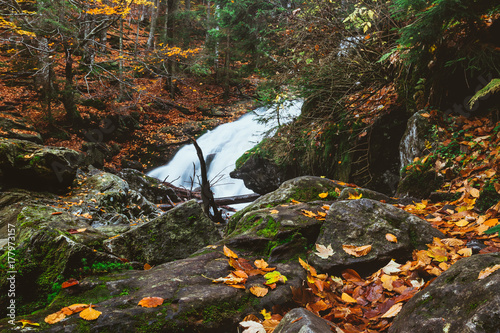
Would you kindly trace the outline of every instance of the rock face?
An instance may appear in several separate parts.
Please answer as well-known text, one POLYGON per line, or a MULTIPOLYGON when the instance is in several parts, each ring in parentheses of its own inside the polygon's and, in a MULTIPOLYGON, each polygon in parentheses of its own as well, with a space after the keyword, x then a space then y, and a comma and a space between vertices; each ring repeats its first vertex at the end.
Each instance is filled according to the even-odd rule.
POLYGON ((152 202, 157 204, 162 203, 169 203, 169 199, 174 202, 179 202, 180 200, 174 190, 170 188, 162 183, 157 179, 146 175, 134 169, 122 169, 119 175, 122 179, 126 180, 132 190, 134 190, 138 192, 142 195, 148 200, 152 202))
MULTIPOLYGON (((18 216, 16 228, 16 252, 15 257, 17 261, 15 265, 17 270, 16 279, 16 304, 19 310, 28 313, 42 307, 47 301, 48 295, 54 292, 53 285, 64 276, 74 275, 82 265, 83 258, 89 266, 96 262, 120 262, 118 258, 98 251, 99 245, 107 236, 92 228, 85 221, 68 213, 56 214, 59 210, 53 207, 41 206, 26 206, 18 216), (85 228, 85 233, 71 234, 67 231, 85 228)), ((6 269, 0 273, 0 302, 4 302, 7 297, 7 290, 6 269)), ((1 258, 2 264, 5 264, 7 252, 1 258)), ((2 307, 0 315, 4 313, 6 307, 2 307)), ((7 249, 11 251, 15 249, 7 249)))
POLYGON ((426 141, 429 140, 429 133, 431 129, 431 125, 427 118, 423 117, 422 115, 426 111, 419 111, 412 115, 408 121, 406 131, 401 139, 399 147, 401 168, 405 167, 409 164, 413 162, 414 158, 422 156, 423 151, 426 149, 426 141))
POLYGON ((81 154, 71 149, 42 146, 29 141, 13 139, 0 138, 0 183, 4 183, 8 186, 13 186, 39 190, 63 190, 71 184, 76 174, 77 167, 81 160, 81 154))
POLYGON ((282 319, 279 324, 275 329, 273 333, 320 333, 331 332, 337 326, 332 323, 322 318, 303 308, 295 308, 287 313, 282 319))
MULTIPOLYGON (((256 313, 264 308, 270 310, 276 303, 289 307, 292 296, 290 286, 298 287, 306 276, 298 263, 276 265, 277 270, 289 278, 286 284, 278 284, 276 289, 271 291, 263 298, 258 298, 243 290, 220 284, 216 284, 205 277, 214 278, 226 276, 232 270, 222 252, 222 246, 215 249, 207 249, 207 253, 157 266, 147 271, 129 271, 108 275, 103 279, 95 276, 80 282, 78 294, 68 294, 63 290, 48 308, 26 317, 33 321, 43 323, 43 318, 49 314, 58 311, 63 307, 75 303, 98 304, 102 315, 96 320, 91 322, 83 320, 76 315, 69 316, 64 321, 45 327, 44 332, 81 332, 85 331, 100 332, 167 332, 171 333, 184 332, 202 333, 211 332, 234 333, 240 321, 249 313, 256 313), (145 308, 137 305, 143 297, 164 297, 163 305, 155 308, 145 308)), ((250 278, 247 284, 260 284, 266 280, 261 276, 255 276, 250 278)))
POLYGON ((108 251, 116 255, 132 260, 138 261, 155 265, 179 259, 185 258, 194 252, 207 245, 216 243, 221 237, 216 228, 213 222, 206 217, 202 211, 201 207, 194 199, 178 206, 159 217, 151 221, 111 239, 105 241, 104 246, 108 251))
POLYGON ((386 264, 393 258, 397 260, 407 260, 414 249, 424 249, 426 244, 431 243, 434 237, 444 238, 441 232, 433 228, 428 222, 391 205, 368 199, 338 201, 331 205, 316 243, 326 246, 331 245, 334 255, 327 259, 323 259, 313 253, 309 257, 309 263, 321 272, 339 273, 339 270, 354 266, 361 274, 372 272, 386 264), (343 250, 342 245, 352 245, 357 246, 372 245, 372 249, 367 255, 356 257, 347 253, 343 250), (397 237, 398 243, 387 242, 385 236, 389 232, 397 237))
POLYGON ((500 264, 500 254, 481 254, 460 260, 435 280, 426 288, 418 293, 405 305, 395 319, 388 333, 421 332, 464 332, 477 333, 481 332, 488 333, 499 332, 500 304, 500 274, 498 270, 482 280, 477 279, 480 271, 488 267, 500 264))
POLYGON ((24 124, 21 117, 9 112, 0 112, 0 137, 30 141, 41 145, 43 141, 41 135, 33 128, 24 124))
POLYGON ((280 167, 270 160, 259 156, 252 155, 241 167, 231 172, 230 173, 230 177, 243 180, 246 187, 260 194, 265 194, 275 190, 279 187, 284 180, 289 179, 280 167))

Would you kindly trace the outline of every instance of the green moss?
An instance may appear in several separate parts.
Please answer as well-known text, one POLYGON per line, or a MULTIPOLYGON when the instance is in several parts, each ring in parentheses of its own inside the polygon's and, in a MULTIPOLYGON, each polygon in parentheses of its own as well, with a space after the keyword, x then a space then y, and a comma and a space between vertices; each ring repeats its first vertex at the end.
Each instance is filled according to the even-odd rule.
POLYGON ((276 221, 271 217, 269 217, 265 228, 257 231, 257 235, 268 238, 270 238, 274 237, 277 233, 279 229, 280 225, 280 223, 276 221))
POLYGON ((475 207, 479 209, 482 212, 484 212, 492 206, 500 201, 500 194, 495 190, 494 184, 499 182, 496 180, 494 181, 490 181, 486 182, 481 191, 476 203, 475 207))
POLYGON ((247 151, 241 156, 236 160, 235 165, 236 169, 238 169, 253 155, 255 155, 261 157, 265 157, 269 155, 269 152, 262 147, 264 147, 267 140, 268 139, 264 139, 254 147, 247 151))

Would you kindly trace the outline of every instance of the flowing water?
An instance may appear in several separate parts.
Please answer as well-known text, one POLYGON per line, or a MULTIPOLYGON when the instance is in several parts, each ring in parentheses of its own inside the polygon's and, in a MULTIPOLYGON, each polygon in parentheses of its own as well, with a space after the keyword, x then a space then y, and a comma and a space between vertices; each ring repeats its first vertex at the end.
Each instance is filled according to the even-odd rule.
MULTIPOLYGON (((269 108, 259 108, 242 116, 234 122, 222 124, 198 138, 197 141, 202 150, 206 161, 208 178, 212 185, 212 190, 216 198, 254 193, 246 188, 242 180, 229 178, 229 174, 235 167, 236 160, 246 151, 252 148, 262 140, 267 132, 272 131, 277 125, 277 119, 271 117, 276 107, 269 108), (267 123, 258 120, 263 118, 268 119, 267 123)), ((164 166, 155 169, 148 173, 149 176, 155 177, 162 181, 166 179, 173 185, 190 189, 192 184, 192 189, 198 188, 201 181, 200 165, 195 148, 191 143, 182 147, 176 154, 169 163, 164 166), (193 183, 193 173, 196 175, 193 183), (195 167, 193 172, 193 163, 195 167)), ((291 101, 284 104, 279 111, 281 125, 289 122, 300 114, 302 101, 291 101)))

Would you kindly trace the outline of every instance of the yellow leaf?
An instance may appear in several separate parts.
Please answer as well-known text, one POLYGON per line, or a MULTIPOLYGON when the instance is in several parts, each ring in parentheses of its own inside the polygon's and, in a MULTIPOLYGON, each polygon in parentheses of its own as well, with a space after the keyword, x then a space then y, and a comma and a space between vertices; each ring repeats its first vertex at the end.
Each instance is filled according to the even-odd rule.
POLYGON ((393 291, 394 289, 392 283, 397 277, 384 274, 383 274, 380 279, 384 288, 389 291, 393 291))
POLYGON ((482 270, 479 274, 478 279, 483 279, 487 277, 495 271, 500 269, 500 264, 498 264, 492 267, 489 267, 485 269, 482 270))
POLYGON ((400 312, 403 305, 403 303, 395 303, 383 316, 382 314, 381 318, 391 318, 395 316, 400 312))
POLYGON ((357 303, 357 301, 349 295, 345 293, 342 293, 341 298, 344 302, 349 303, 357 303))
POLYGON ((101 314, 102 312, 95 310, 91 307, 88 307, 88 308, 80 312, 79 316, 83 319, 88 320, 94 320, 98 318, 101 314))
POLYGON ((25 328, 26 325, 36 326, 40 326, 40 324, 33 322, 29 320, 22 319, 18 321, 16 321, 22 324, 22 328, 25 328))
POLYGON ((264 297, 269 291, 269 289, 265 287, 255 286, 253 286, 249 288, 249 291, 253 294, 258 297, 264 297))
POLYGON ((447 245, 450 246, 454 247, 458 246, 462 246, 466 243, 465 242, 459 239, 453 238, 444 238, 446 239, 441 239, 442 242, 447 245))
POLYGON ((67 315, 60 311, 57 312, 52 314, 45 317, 44 321, 49 324, 53 324, 58 322, 64 319, 66 316, 67 315))
POLYGON ((464 219, 462 219, 454 223, 459 227, 463 227, 468 225, 470 223, 464 219))
POLYGON ((313 218, 317 216, 316 214, 311 211, 305 210, 303 209, 301 210, 303 215, 308 217, 313 218))
POLYGON ((267 320, 267 319, 271 319, 271 312, 267 312, 264 308, 260 313, 262 314, 264 319, 267 320))
POLYGON ((139 301, 138 305, 142 306, 143 307, 147 307, 149 308, 156 307, 163 304, 164 299, 160 297, 145 297, 139 301))
POLYGON ((371 251, 372 247, 371 245, 360 246, 348 245, 342 245, 343 250, 347 253, 356 257, 359 257, 367 255, 370 251, 371 251))
POLYGON ((280 211, 273 209, 275 210, 271 210, 270 213, 271 214, 278 214, 279 212, 280 211))
POLYGON ((386 240, 390 242, 397 243, 398 241, 396 236, 392 234, 388 233, 385 236, 386 240))
POLYGON ((318 196, 323 199, 327 197, 328 195, 328 193, 326 192, 324 193, 320 193, 318 196))
POLYGON ((235 253, 224 245, 223 250, 223 251, 226 256, 226 257, 231 258, 237 259, 238 257, 235 253))
POLYGON ((472 254, 472 249, 470 248, 463 248, 457 251, 458 254, 463 256, 464 257, 470 257, 472 254))
POLYGON ((362 193, 361 193, 358 195, 357 196, 351 193, 349 193, 349 195, 348 199, 353 200, 359 199, 362 198, 362 193))

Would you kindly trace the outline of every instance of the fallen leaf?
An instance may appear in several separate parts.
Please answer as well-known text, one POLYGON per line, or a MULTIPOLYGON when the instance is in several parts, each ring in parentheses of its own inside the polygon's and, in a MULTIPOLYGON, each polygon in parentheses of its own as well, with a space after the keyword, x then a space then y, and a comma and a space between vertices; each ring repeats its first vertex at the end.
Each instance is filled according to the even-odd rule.
POLYGON ((22 324, 22 328, 25 328, 26 325, 36 326, 40 326, 40 324, 33 322, 29 320, 22 319, 17 321, 18 322, 22 324))
POLYGON ((145 297, 139 301, 138 305, 145 307, 151 308, 152 307, 156 307, 163 304, 164 299, 160 297, 145 297))
POLYGON ((146 270, 149 270, 153 267, 147 263, 145 263, 143 267, 145 271, 146 270))
POLYGON ((319 193, 318 196, 323 199, 327 197, 328 196, 328 192, 324 192, 326 193, 319 193))
POLYGON ((263 269, 268 267, 268 263, 262 259, 258 260, 255 260, 254 263, 255 266, 260 269, 263 269))
POLYGON ((303 209, 301 210, 302 214, 302 215, 312 218, 316 217, 318 215, 312 212, 313 211, 309 211, 307 210, 303 209))
POLYGON ((44 321, 49 324, 53 324, 58 322, 66 318, 66 314, 60 311, 57 312, 52 314, 51 314, 46 317, 45 317, 44 321))
POLYGON ((51 213, 51 215, 60 215, 63 213, 59 211, 51 213))
POLYGON ((494 272, 500 269, 500 264, 498 264, 492 267, 488 267, 488 268, 482 270, 479 274, 478 279, 483 279, 487 277, 493 273, 494 272))
POLYGON ((96 320, 102 313, 102 312, 95 310, 90 306, 84 310, 80 312, 79 316, 83 319, 91 321, 92 320, 96 320))
POLYGON ((394 273, 398 273, 401 272, 401 268, 400 270, 401 265, 394 261, 394 259, 392 259, 387 265, 382 268, 382 271, 386 274, 390 275, 394 273))
POLYGON ((244 321, 246 322, 241 322, 238 324, 244 328, 245 328, 242 333, 266 333, 266 332, 263 325, 260 323, 253 321, 244 321))
POLYGON ((450 246, 454 247, 458 246, 462 246, 466 243, 465 242, 459 239, 453 238, 444 238, 446 239, 441 239, 441 243, 442 242, 447 245, 450 246))
POLYGON ((348 199, 353 200, 359 199, 362 198, 362 193, 361 193, 358 195, 352 194, 354 193, 349 193, 348 199))
POLYGON ((268 285, 278 282, 286 283, 287 279, 287 278, 278 271, 274 271, 269 273, 268 273, 263 277, 267 280, 265 284, 268 285))
POLYGON ((261 313, 264 319, 264 320, 271 319, 271 312, 267 312, 266 309, 262 309, 260 313, 261 313))
POLYGON ((253 286, 249 288, 249 291, 253 294, 258 297, 264 297, 269 291, 269 289, 265 287, 255 286, 253 286))
POLYGON ((323 259, 327 259, 334 254, 333 250, 330 243, 327 248, 325 246, 320 244, 316 244, 316 248, 317 252, 315 252, 316 255, 323 259))
POLYGON ((341 298, 344 302, 349 303, 357 303, 357 301, 349 295, 345 293, 342 293, 341 298))
POLYGON ((385 236, 386 240, 390 242, 397 243, 398 241, 396 236, 392 234, 388 233, 385 236))
POLYGON ((371 245, 360 246, 348 245, 342 245, 343 250, 347 253, 356 257, 359 257, 367 255, 370 251, 371 251, 372 247, 371 245))
POLYGON ((66 288, 79 284, 79 281, 75 279, 70 279, 62 283, 61 288, 66 288))
POLYGON ((403 303, 396 303, 386 312, 380 317, 383 318, 391 318, 395 316, 400 312, 403 305, 403 303))
POLYGON ((223 250, 223 251, 226 256, 226 257, 231 258, 237 259, 238 257, 235 253, 224 245, 223 250))
POLYGON ((280 211, 274 209, 270 211, 270 214, 278 214, 279 212, 280 211))
POLYGON ((472 249, 470 248, 463 248, 457 251, 458 254, 463 256, 464 257, 470 257, 472 254, 472 249))

